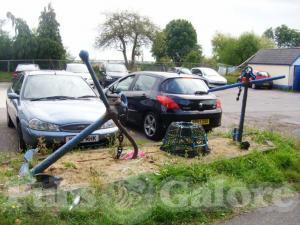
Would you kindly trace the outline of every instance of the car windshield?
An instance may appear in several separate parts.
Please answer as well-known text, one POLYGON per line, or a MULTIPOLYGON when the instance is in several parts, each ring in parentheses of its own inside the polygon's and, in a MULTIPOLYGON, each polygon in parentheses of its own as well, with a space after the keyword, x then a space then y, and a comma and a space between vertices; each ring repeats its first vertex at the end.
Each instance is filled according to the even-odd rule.
POLYGON ((208 68, 202 68, 201 71, 207 76, 219 76, 219 75, 214 69, 208 68))
POLYGON ((168 79, 164 82, 163 82, 161 87, 164 92, 172 94, 181 94, 192 95, 196 94, 207 93, 208 92, 208 88, 206 84, 200 79, 188 78, 170 78, 172 79, 168 79))
POLYGON ((23 65, 18 65, 16 69, 16 72, 25 71, 33 71, 40 70, 39 66, 35 64, 31 64, 25 65, 27 64, 21 64, 23 65))
POLYGON ((68 63, 67 68, 66 70, 71 72, 78 73, 89 73, 88 69, 87 69, 86 65, 82 64, 69 64, 68 63))
POLYGON ((23 98, 34 100, 32 99, 48 98, 52 98, 56 96, 68 98, 79 98, 85 96, 96 97, 95 93, 90 87, 80 76, 60 75, 33 75, 28 77, 24 87, 23 98))
POLYGON ((120 64, 107 64, 106 67, 106 71, 111 72, 127 72, 127 70, 125 66, 126 65, 120 64))

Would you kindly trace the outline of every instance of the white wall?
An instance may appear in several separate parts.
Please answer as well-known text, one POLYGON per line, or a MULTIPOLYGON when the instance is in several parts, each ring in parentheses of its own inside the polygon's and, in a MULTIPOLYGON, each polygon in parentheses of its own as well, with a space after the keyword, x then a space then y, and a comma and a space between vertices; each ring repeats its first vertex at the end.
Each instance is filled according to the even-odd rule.
POLYGON ((282 65, 264 65, 252 64, 248 64, 254 69, 252 70, 265 71, 269 73, 271 77, 280 75, 284 75, 287 76, 283 79, 277 80, 273 80, 274 84, 281 85, 292 85, 293 83, 291 79, 291 73, 293 76, 293 71, 292 67, 290 70, 290 66, 282 65))

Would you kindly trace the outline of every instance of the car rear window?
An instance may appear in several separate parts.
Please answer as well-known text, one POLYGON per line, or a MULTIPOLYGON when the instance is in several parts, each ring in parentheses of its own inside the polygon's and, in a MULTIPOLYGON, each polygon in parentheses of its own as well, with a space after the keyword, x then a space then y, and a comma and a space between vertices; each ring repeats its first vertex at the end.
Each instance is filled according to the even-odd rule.
POLYGON ((200 79, 190 78, 170 78, 172 79, 168 79, 161 84, 161 90, 164 92, 172 94, 181 94, 192 95, 196 93, 197 92, 208 92, 208 88, 204 81, 200 79))

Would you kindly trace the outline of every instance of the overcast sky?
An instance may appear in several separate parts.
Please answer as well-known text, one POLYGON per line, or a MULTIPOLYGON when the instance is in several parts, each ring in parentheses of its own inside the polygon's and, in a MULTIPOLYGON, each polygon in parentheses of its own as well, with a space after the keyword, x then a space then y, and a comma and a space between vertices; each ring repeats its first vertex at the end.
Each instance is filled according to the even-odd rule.
MULTIPOLYGON (((55 10, 60 27, 61 34, 64 45, 68 48, 72 55, 77 56, 80 50, 83 49, 90 51, 91 58, 98 59, 122 59, 122 54, 112 49, 105 51, 93 48, 93 45, 97 31, 97 25, 104 20, 103 12, 108 12, 126 10, 131 10, 151 18, 153 22, 162 28, 171 20, 180 18, 188 20, 192 23, 197 32, 198 38, 198 42, 202 47, 205 55, 211 56, 211 40, 213 36, 217 31, 231 34, 236 36, 245 31, 253 31, 258 34, 260 34, 269 27, 274 27, 284 24, 296 29, 300 30, 300 0, 195 0, 108 0, 85 0, 81 1, 61 0, 0 0, 0 18, 5 18, 7 10, 11 12, 16 16, 25 19, 31 28, 36 28, 38 24, 38 18, 44 6, 51 2, 55 10)), ((151 54, 149 50, 144 50, 144 60, 152 60, 151 54)), ((12 28, 8 23, 5 28, 8 30, 12 28)))

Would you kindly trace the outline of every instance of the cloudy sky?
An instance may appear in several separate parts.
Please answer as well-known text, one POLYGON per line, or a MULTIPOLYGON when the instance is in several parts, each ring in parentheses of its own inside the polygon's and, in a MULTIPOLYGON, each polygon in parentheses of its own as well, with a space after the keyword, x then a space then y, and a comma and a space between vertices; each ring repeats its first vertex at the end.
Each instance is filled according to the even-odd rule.
MULTIPOLYGON (((218 31, 234 35, 238 35, 243 32, 250 31, 260 34, 269 27, 275 27, 285 23, 290 27, 300 30, 300 0, 196 0, 108 0, 85 0, 81 1, 59 0, 0 0, 0 18, 5 18, 6 12, 10 11, 16 16, 25 19, 31 28, 36 28, 38 24, 38 18, 44 6, 51 2, 56 12, 64 45, 68 48, 72 55, 77 56, 80 50, 83 49, 90 51, 91 58, 98 59, 122 59, 121 53, 112 49, 103 51, 94 48, 93 45, 97 31, 97 25, 105 19, 103 12, 108 12, 126 10, 131 10, 151 18, 161 29, 172 19, 182 18, 190 21, 197 31, 199 44, 203 47, 204 55, 211 56, 211 40, 214 34, 218 31)), ((144 50, 144 60, 152 60, 151 54, 149 50, 144 50)), ((12 27, 8 23, 5 27, 9 31, 12 27)))

